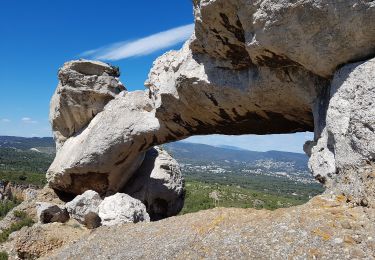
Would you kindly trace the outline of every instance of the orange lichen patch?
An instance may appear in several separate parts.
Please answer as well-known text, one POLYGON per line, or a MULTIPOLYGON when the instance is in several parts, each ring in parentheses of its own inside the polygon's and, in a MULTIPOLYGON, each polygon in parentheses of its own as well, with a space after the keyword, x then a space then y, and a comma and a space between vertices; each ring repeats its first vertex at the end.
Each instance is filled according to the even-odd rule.
POLYGON ((219 216, 212 220, 208 225, 202 226, 195 226, 196 232, 201 235, 202 234, 207 233, 212 230, 216 227, 225 219, 224 215, 219 215, 219 216))
POLYGON ((345 203, 347 201, 347 197, 344 195, 340 195, 336 196, 336 201, 341 203, 345 203))
POLYGON ((312 231, 312 233, 320 237, 325 241, 327 241, 331 239, 331 235, 328 233, 318 228, 316 228, 316 229, 312 231))

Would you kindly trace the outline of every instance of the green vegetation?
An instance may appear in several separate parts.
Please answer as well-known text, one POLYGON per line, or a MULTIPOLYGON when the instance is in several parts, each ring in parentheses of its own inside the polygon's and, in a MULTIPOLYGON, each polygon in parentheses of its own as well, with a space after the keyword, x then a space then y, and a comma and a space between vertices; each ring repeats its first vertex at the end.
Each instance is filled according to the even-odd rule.
MULTIPOLYGON (((189 165, 189 167, 183 167, 182 172, 186 182, 186 195, 185 204, 181 214, 212 208, 216 206, 223 207, 257 208, 274 209, 302 204, 306 202, 312 197, 325 191, 321 185, 313 182, 307 168, 307 157, 303 154, 272 151, 266 152, 258 152, 214 147, 205 145, 176 142, 163 146, 170 153, 183 165, 189 165), (295 179, 277 176, 276 172, 285 172, 295 179), (212 172, 205 166, 216 166, 210 169, 222 169, 223 171, 212 172), (212 199, 212 195, 216 195, 217 200, 212 199), (254 174, 260 171, 262 174, 254 174), (269 164, 270 160, 274 164, 269 164)), ((31 184, 42 187, 46 184, 45 173, 54 158, 54 143, 52 138, 34 138, 0 137, 0 180, 9 181, 19 184, 31 184), (38 151, 31 151, 30 148, 37 148, 38 151)), ((0 218, 4 216, 8 211, 20 202, 14 201, 0 203, 0 218)), ((19 215, 20 220, 9 232, 23 225, 29 225, 27 216, 19 215)))
POLYGON ((14 214, 15 217, 19 219, 8 228, 3 230, 3 231, 0 235, 0 243, 6 242, 10 234, 21 229, 22 227, 27 226, 29 227, 33 225, 34 223, 33 219, 29 218, 26 213, 21 211, 15 211, 14 214))
POLYGON ((0 148, 0 180, 4 180, 13 182, 19 184, 31 184, 39 186, 42 186, 46 184, 45 173, 51 163, 53 159, 53 155, 49 154, 40 153, 31 151, 24 151, 12 148, 0 148))
POLYGON ((20 171, 15 171, 17 170, 12 171, 8 170, 9 171, 0 170, 0 180, 14 182, 12 183, 21 184, 30 184, 35 185, 40 187, 44 186, 47 182, 45 176, 45 172, 44 174, 40 173, 35 173, 20 171))
POLYGON ((238 186, 247 189, 270 194, 283 197, 283 196, 294 197, 296 193, 303 201, 308 201, 308 199, 321 193, 325 190, 320 183, 303 183, 289 180, 289 179, 270 176, 262 175, 247 175, 235 173, 228 174, 224 173, 210 174, 212 173, 197 173, 189 172, 185 174, 185 178, 189 181, 195 181, 208 183, 221 185, 238 186))
POLYGON ((27 172, 40 173, 45 173, 52 161, 54 157, 54 155, 27 150, 22 150, 11 148, 0 148, 0 170, 14 170, 27 172))
POLYGON ((1 219, 12 209, 21 203, 22 202, 15 198, 11 200, 4 200, 0 202, 0 219, 1 219))
POLYGON ((7 252, 3 251, 0 251, 0 260, 8 260, 8 256, 7 252))
POLYGON ((214 183, 201 181, 191 180, 189 177, 186 182, 186 194, 184 207, 180 214, 185 214, 216 207, 229 207, 267 209, 272 210, 283 207, 289 207, 302 204, 308 201, 309 197, 294 195, 286 195, 274 194, 271 192, 264 192, 253 189, 251 189, 236 185, 214 183))

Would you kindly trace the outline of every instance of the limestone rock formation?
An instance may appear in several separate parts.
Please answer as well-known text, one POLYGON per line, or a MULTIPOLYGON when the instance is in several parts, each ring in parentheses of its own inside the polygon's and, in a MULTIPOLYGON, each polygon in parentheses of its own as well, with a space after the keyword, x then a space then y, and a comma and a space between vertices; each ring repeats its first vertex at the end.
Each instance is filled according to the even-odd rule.
POLYGON ((140 201, 129 196, 129 195, 122 193, 116 193, 115 195, 109 196, 102 201, 99 206, 99 216, 102 221, 102 225, 107 226, 111 226, 126 223, 149 222, 150 218, 147 212, 144 204, 140 201))
MULTIPOLYGON (((272 0, 268 1, 222 0, 195 1, 195 33, 180 51, 170 51, 156 60, 146 83, 148 90, 118 95, 78 133, 68 139, 59 151, 47 174, 49 184, 55 189, 78 194, 91 188, 102 194, 112 194, 122 189, 132 178, 141 163, 144 153, 153 146, 199 134, 256 134, 289 133, 314 130, 316 142, 325 128, 324 120, 329 101, 328 91, 334 71, 342 65, 358 60, 363 60, 375 55, 375 5, 373 1, 334 1, 312 0, 298 1, 272 0)), ((319 180, 329 183, 326 179, 315 173, 319 180)), ((352 184, 365 180, 356 177, 352 184)), ((334 170, 331 164, 326 166, 328 171, 334 170)), ((359 191, 351 194, 358 197, 363 190, 359 191)), ((312 145, 306 148, 311 151, 312 145)))
POLYGON ((51 203, 43 202, 39 202, 36 204, 37 210, 37 212, 38 222, 43 224, 57 222, 64 223, 69 220, 69 215, 66 209, 57 205, 51 203))
POLYGON ((122 90, 117 70, 102 63, 83 61, 69 62, 60 72, 58 89, 51 103, 51 120, 59 147, 56 157, 47 174, 49 185, 57 190, 78 195, 90 189, 97 206, 86 215, 86 207, 93 202, 84 200, 82 213, 75 201, 71 202, 81 221, 92 220, 93 226, 97 225, 96 211, 104 226, 80 238, 78 242, 55 252, 53 256, 46 254, 48 243, 40 243, 44 249, 36 248, 28 240, 32 231, 47 232, 43 227, 25 228, 17 250, 21 256, 29 256, 28 251, 37 252, 31 256, 47 255, 48 259, 138 258, 195 259, 199 258, 320 259, 373 259, 375 250, 375 200, 374 151, 375 107, 374 103, 375 83, 375 1, 362 0, 331 1, 321 0, 289 1, 285 0, 194 0, 196 32, 180 51, 170 51, 156 60, 146 82, 147 90, 116 94, 122 90), (309 165, 315 177, 327 186, 327 192, 302 206, 272 211, 249 209, 217 209, 165 219, 157 222, 110 227, 125 222, 147 222, 150 218, 147 209, 153 219, 175 214, 180 205, 182 182, 171 158, 153 146, 195 135, 214 134, 257 134, 290 133, 314 130, 315 139, 305 144, 305 152, 311 156, 309 165), (102 202, 98 193, 108 196, 102 202), (86 90, 89 94, 89 101, 84 100, 86 90))
POLYGON ((151 220, 157 220, 178 214, 182 208, 184 203, 184 181, 178 163, 164 150, 159 147, 155 147, 147 151, 144 161, 131 180, 126 185, 123 192, 141 201, 146 205, 147 211, 150 216, 151 220))
POLYGON ((362 60, 374 54, 375 27, 371 24, 375 21, 374 12, 375 5, 373 1, 364 1, 352 0, 342 1, 308 0, 301 1, 273 0, 250 1, 242 0, 200 0, 195 2, 195 30, 197 38, 193 44, 193 51, 206 54, 218 60, 222 61, 221 66, 239 70, 256 66, 265 66, 278 69, 289 67, 301 66, 317 75, 328 78, 334 73, 338 66, 355 60, 362 60))
POLYGON ((63 67, 59 70, 59 84, 51 100, 50 111, 50 120, 53 127, 54 135, 58 150, 68 138, 77 133, 93 119, 95 115, 102 111, 104 106, 125 88, 118 78, 120 75, 118 69, 101 62, 97 62, 82 60, 78 61, 65 63, 63 67))
POLYGON ((98 214, 98 208, 102 200, 100 196, 97 192, 90 190, 89 190, 80 195, 76 196, 72 201, 68 202, 65 206, 71 218, 75 219, 79 222, 86 225, 87 224, 91 226, 92 225, 91 220, 94 218, 90 217, 86 217, 89 213, 91 217, 93 213, 98 214), (90 223, 86 223, 86 220, 89 220, 90 223))
MULTIPOLYGON (((50 118, 58 152, 68 138, 73 139, 76 134, 83 130, 98 113, 102 111, 106 104, 121 93, 121 97, 126 95, 125 88, 121 83, 118 78, 120 74, 119 70, 104 63, 95 61, 80 60, 65 63, 59 72, 59 84, 51 101, 50 118)), ((108 181, 108 173, 98 173, 95 169, 91 172, 89 177, 75 170, 74 174, 66 174, 64 170, 60 167, 53 171, 58 174, 51 175, 47 173, 47 179, 56 184, 51 187, 61 186, 70 188, 60 189, 69 193, 80 194, 89 189, 96 190, 101 192, 110 190, 109 187, 113 183, 121 183, 120 177, 122 173, 122 167, 111 167, 111 177, 108 181), (78 174, 80 181, 71 184, 71 177, 78 174)), ((144 157, 144 153, 140 153, 133 159, 132 164, 127 166, 127 171, 132 173, 139 167, 142 162, 144 157)), ((101 135, 105 133, 110 134, 112 128, 110 123, 101 135)), ((97 143, 96 149, 101 149, 101 143, 97 143)), ((70 157, 71 155, 65 153, 64 157, 70 157)), ((86 150, 83 146, 81 151, 86 150)), ((96 139, 93 135, 91 138, 96 139)))
POLYGON ((323 179, 329 189, 337 192, 341 192, 346 195, 348 199, 358 204, 375 207, 375 130, 375 58, 371 60, 347 65, 336 72, 331 84, 330 93, 330 100, 326 114, 326 117, 320 119, 325 123, 325 127, 317 144, 312 150, 312 155, 309 162, 310 167, 314 175, 319 179, 323 179))

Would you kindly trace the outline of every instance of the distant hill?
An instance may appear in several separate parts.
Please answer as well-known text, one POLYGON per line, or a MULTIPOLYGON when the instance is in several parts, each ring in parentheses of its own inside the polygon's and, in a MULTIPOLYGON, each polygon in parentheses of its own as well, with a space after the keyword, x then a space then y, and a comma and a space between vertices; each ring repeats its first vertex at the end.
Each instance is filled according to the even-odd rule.
MULTIPOLYGON (((164 148, 169 152, 182 164, 190 163, 202 165, 206 164, 227 165, 237 166, 242 164, 241 168, 247 167, 254 168, 265 168, 272 171, 276 171, 280 170, 289 172, 294 171, 300 171, 308 173, 307 163, 309 158, 304 154, 279 151, 260 152, 247 150, 232 146, 223 146, 219 147, 202 144, 184 142, 180 141, 163 145, 164 148)), ((52 155, 55 151, 55 144, 52 137, 45 137, 41 138, 35 137, 31 138, 10 136, 0 136, 0 149, 9 148, 18 149, 24 151, 28 151, 46 153, 52 155)))
MULTIPOLYGON (((188 193, 192 196, 201 196, 194 189, 198 187, 210 187, 215 190, 219 188, 228 189, 228 194, 232 194, 233 190, 247 189, 241 193, 249 192, 254 195, 259 192, 272 196, 264 201, 272 202, 273 207, 277 200, 270 198, 275 195, 285 198, 294 205, 296 201, 306 201, 310 197, 320 193, 323 189, 312 177, 307 167, 308 157, 303 154, 277 151, 259 152, 246 150, 231 146, 219 147, 201 144, 182 142, 177 142, 162 145, 180 164, 182 172, 187 182, 188 193)), ((52 137, 38 138, 31 138, 8 136, 0 136, 0 180, 8 180, 20 183, 30 183, 41 186, 46 183, 45 174, 55 155, 55 144, 52 137)))
POLYGON ((33 148, 42 147, 46 147, 50 148, 51 147, 55 148, 55 144, 54 141, 52 137, 42 137, 44 138, 36 137, 29 138, 25 137, 5 136, 0 136, 0 148, 14 148, 24 150, 28 150, 33 148))
POLYGON ((215 147, 223 148, 227 149, 236 150, 244 151, 248 151, 248 149, 244 149, 239 147, 227 145, 216 145, 215 147))
POLYGON ((175 142, 164 145, 165 149, 169 151, 178 160, 182 160, 188 162, 194 161, 197 162, 215 162, 221 165, 223 162, 252 163, 263 160, 269 161, 293 163, 296 170, 308 170, 307 167, 308 158, 305 154, 277 151, 260 152, 245 150, 240 148, 236 149, 224 147, 216 147, 208 145, 184 142, 175 142))

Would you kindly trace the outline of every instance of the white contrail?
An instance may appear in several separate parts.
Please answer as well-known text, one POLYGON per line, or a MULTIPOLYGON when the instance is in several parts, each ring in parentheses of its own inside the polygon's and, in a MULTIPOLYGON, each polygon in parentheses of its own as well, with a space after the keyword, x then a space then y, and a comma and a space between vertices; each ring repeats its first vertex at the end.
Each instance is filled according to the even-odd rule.
POLYGON ((187 25, 175 28, 165 31, 154 34, 143 38, 132 41, 122 42, 113 44, 109 46, 87 51, 81 54, 81 56, 89 56, 95 59, 102 60, 118 60, 136 56, 142 56, 147 55, 159 50, 165 49, 174 45, 182 42, 188 39, 192 35, 194 28, 194 24, 187 25))

